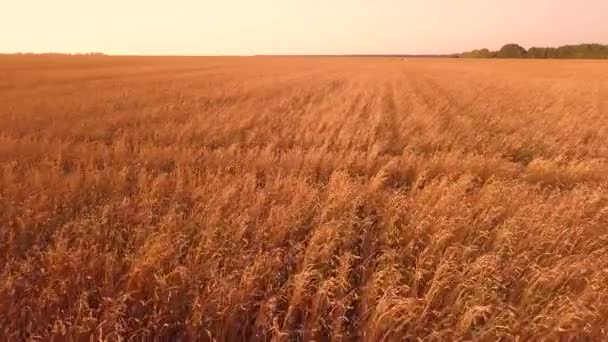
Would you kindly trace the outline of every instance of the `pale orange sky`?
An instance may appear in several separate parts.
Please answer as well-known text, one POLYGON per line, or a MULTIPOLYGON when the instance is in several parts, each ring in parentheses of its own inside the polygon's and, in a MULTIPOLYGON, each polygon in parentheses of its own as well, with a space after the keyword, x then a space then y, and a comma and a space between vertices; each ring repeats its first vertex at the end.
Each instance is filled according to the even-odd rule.
POLYGON ((84 52, 97 51, 119 54, 198 54, 207 55, 228 54, 327 54, 450 53, 485 47, 495 50, 505 43, 515 42, 525 46, 552 46, 590 42, 608 44, 608 0, 347 0, 282 0, 174 0, 170 1, 146 0, 3 0, 0 9, 0 52, 84 52))

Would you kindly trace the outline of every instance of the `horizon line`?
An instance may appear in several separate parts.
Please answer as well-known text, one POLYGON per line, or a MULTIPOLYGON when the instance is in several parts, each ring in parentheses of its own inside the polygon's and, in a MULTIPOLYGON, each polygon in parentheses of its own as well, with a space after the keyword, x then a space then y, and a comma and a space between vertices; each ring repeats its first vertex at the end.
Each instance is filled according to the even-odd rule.
MULTIPOLYGON (((168 53, 170 54, 154 53, 126 52, 106 52, 100 51, 76 52, 69 52, 47 51, 42 52, 24 51, 0 52, 0 55, 61 55, 84 56, 104 55, 107 56, 139 56, 162 57, 399 57, 422 58, 426 57, 430 58, 447 57, 451 57, 466 52, 470 52, 471 50, 466 51, 445 53, 343 53, 335 54, 331 53, 311 54, 307 53, 301 54, 286 54, 282 53, 274 54, 259 53, 243 54, 206 54, 168 53)), ((601 43, 585 42, 587 43, 568 44, 557 46, 531 46, 523 49, 538 48, 557 48, 570 46, 587 45, 605 45, 601 43)), ((474 50, 488 49, 484 47, 472 49, 474 50)), ((514 44, 521 45, 517 43, 507 43, 503 45, 514 44)), ((487 50, 493 51, 491 48, 487 50)))

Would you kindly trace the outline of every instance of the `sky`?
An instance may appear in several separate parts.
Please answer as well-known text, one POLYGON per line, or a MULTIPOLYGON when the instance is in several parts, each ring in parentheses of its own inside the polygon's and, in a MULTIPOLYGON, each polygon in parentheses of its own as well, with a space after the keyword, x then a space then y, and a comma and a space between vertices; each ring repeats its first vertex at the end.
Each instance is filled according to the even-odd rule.
POLYGON ((608 44, 608 0, 283 0, 47 0, 0 0, 0 52, 102 52, 110 54, 217 55, 281 54, 431 54, 460 52, 478 48, 498 49, 505 43, 518 43, 527 48, 534 46, 555 46, 590 42, 608 44))

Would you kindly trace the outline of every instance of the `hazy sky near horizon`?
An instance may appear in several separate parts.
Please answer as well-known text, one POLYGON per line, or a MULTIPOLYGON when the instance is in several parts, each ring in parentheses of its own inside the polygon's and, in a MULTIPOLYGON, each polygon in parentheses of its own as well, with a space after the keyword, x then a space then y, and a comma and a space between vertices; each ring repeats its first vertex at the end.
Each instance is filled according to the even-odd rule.
POLYGON ((494 50, 506 43, 515 42, 525 46, 553 46, 591 42, 608 44, 608 0, 320 0, 297 1, 293 0, 177 0, 169 1, 147 0, 107 0, 103 1, 81 0, 4 0, 0 14, 0 52, 99 52, 131 54, 317 54, 450 53, 486 47, 494 50))

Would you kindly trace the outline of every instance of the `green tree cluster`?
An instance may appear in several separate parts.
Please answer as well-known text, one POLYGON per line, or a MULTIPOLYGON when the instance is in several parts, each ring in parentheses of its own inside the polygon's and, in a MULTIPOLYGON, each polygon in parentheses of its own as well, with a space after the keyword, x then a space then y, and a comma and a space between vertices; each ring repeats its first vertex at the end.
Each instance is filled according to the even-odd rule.
POLYGON ((483 48, 485 49, 474 50, 470 52, 466 52, 461 54, 461 57, 468 58, 494 58, 496 53, 491 51, 486 48, 483 48))
POLYGON ((480 49, 462 53, 455 55, 455 57, 468 58, 513 58, 520 59, 524 58, 535 59, 608 59, 608 45, 592 44, 568 45, 556 48, 548 47, 533 47, 527 50, 516 44, 507 44, 498 51, 491 51, 487 49, 480 49))
POLYGON ((499 58, 526 58, 527 51, 522 47, 516 44, 507 44, 502 47, 497 53, 496 57, 499 58))

